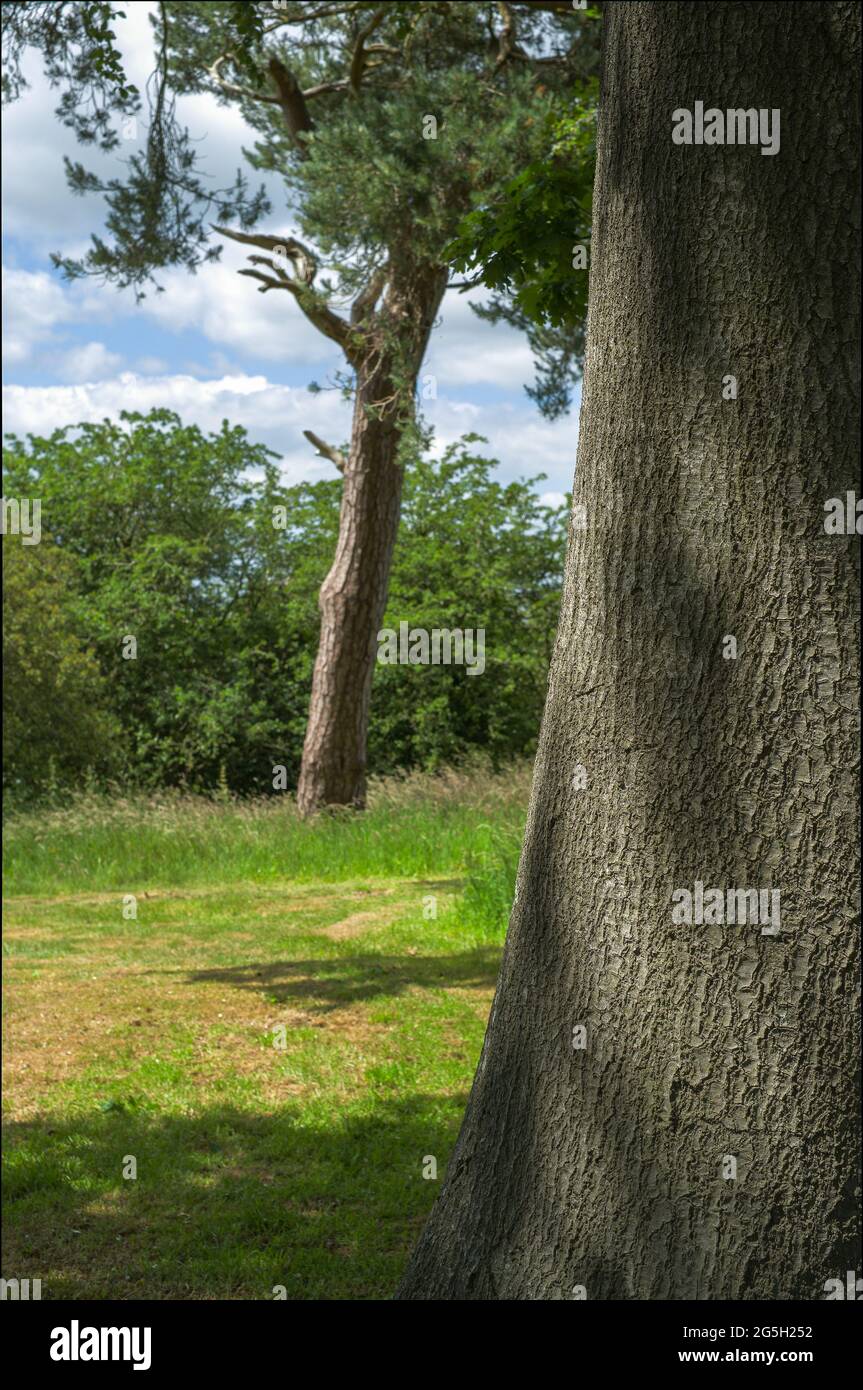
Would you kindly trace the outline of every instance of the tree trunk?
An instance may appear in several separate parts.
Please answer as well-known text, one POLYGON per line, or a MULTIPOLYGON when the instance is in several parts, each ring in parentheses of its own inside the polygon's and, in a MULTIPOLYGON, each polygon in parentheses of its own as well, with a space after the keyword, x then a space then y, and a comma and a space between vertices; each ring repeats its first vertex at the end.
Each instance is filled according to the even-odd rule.
POLYGON ((587 528, 572 530, 561 615, 511 922, 494 1004, 464 1123, 443 1189, 399 1290, 402 1299, 822 1300, 826 1281, 862 1267, 856 1233, 856 831, 858 538, 825 533, 825 501, 855 487, 858 271, 859 7, 849 4, 619 3, 606 7, 588 344, 574 504, 586 508, 587 528), (695 105, 781 110, 781 150, 672 143, 672 112, 695 105), (780 890, 781 926, 684 924, 672 918, 672 894, 706 887, 780 890), (722 399, 725 376, 738 378, 738 398, 722 399))
POLYGON ((345 467, 338 542, 334 561, 320 592, 321 626, 297 796, 298 811, 306 817, 332 804, 362 809, 365 803, 367 734, 377 635, 386 604, 391 563, 400 515, 402 468, 397 455, 408 415, 405 397, 412 397, 432 326, 445 290, 446 272, 408 267, 395 279, 385 300, 380 325, 358 370, 350 448, 345 467))

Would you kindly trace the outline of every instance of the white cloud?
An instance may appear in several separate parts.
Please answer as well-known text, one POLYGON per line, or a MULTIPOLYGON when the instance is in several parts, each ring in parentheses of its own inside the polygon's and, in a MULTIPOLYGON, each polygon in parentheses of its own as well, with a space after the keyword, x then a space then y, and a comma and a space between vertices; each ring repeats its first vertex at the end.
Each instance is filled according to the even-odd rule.
POLYGON ((57 374, 60 379, 75 382, 94 382, 109 375, 117 370, 123 361, 120 355, 110 352, 102 342, 94 341, 60 354, 57 361, 57 374))
MULTIPOLYGON (((217 428, 222 418, 247 426, 251 437, 279 451, 289 477, 332 477, 332 465, 315 458, 301 431, 310 427, 334 445, 345 442, 350 426, 350 407, 335 390, 318 395, 272 382, 282 364, 296 378, 323 380, 344 362, 336 348, 308 323, 288 292, 258 293, 254 282, 238 275, 251 249, 227 242, 220 262, 202 266, 195 277, 178 268, 159 275, 165 293, 152 293, 136 308, 132 294, 86 281, 68 284, 46 270, 13 266, 6 275, 7 359, 16 370, 35 366, 57 385, 7 388, 8 429, 45 433, 60 425, 164 405, 205 429, 217 428), (137 370, 116 375, 124 352, 137 370), (88 341, 78 342, 72 334, 84 325, 88 341), (263 363, 267 373, 251 374, 263 363)), ((422 400, 423 413, 435 427, 437 452, 469 430, 488 436, 487 453, 502 460, 502 477, 549 475, 548 489, 561 493, 572 486, 577 434, 576 415, 551 424, 540 417, 522 389, 534 379, 531 355, 524 337, 503 324, 489 325, 472 314, 468 303, 483 292, 450 293, 446 298, 422 374, 436 378, 438 400, 422 400)), ((38 57, 27 57, 33 89, 10 108, 5 124, 5 210, 12 257, 29 266, 46 264, 50 249, 80 257, 104 214, 100 198, 72 198, 63 177, 62 156, 68 154, 104 174, 120 173, 124 149, 111 156, 81 149, 53 114, 58 96, 45 82, 38 57)), ((200 94, 178 101, 178 117, 191 128, 215 188, 232 182, 243 146, 250 147, 256 137, 237 110, 200 94)), ((135 3, 117 29, 132 79, 142 88, 152 66, 151 4, 135 3)), ((278 235, 293 231, 281 180, 269 178, 275 210, 265 228, 278 235)))
MULTIPOLYGON (((194 332, 240 358, 307 365, 322 376, 342 362, 337 348, 308 322, 290 294, 279 290, 259 294, 253 282, 237 273, 246 265, 244 249, 229 243, 222 261, 203 266, 195 276, 176 268, 159 275, 164 293, 150 292, 140 305, 135 305, 131 294, 91 281, 64 282, 45 271, 4 268, 5 361, 18 365, 32 359, 48 346, 60 343, 66 329, 83 321, 114 325, 120 317, 133 335, 136 324, 145 321, 169 334, 194 332)), ((214 354, 211 366, 200 370, 222 372, 236 364, 223 352, 214 354)))
POLYGON ((3 357, 7 363, 16 365, 28 360, 36 348, 55 341, 55 327, 71 317, 71 308, 61 286, 46 273, 3 268, 3 298, 4 314, 3 357))
POLYGON ((239 269, 247 268, 246 249, 228 242, 220 261, 203 266, 194 276, 178 268, 159 275, 165 293, 149 295, 139 310, 162 328, 174 332, 193 330, 201 333, 211 342, 237 353, 268 361, 313 364, 335 362, 339 359, 338 349, 307 321, 289 292, 275 290, 260 294, 254 282, 238 274, 239 269))
MULTIPOLYGON (((197 359, 205 356, 197 344, 171 359, 169 342, 138 349, 167 357, 173 371, 194 355, 196 373, 223 375, 254 362, 309 365, 309 377, 323 377, 342 362, 337 349, 309 325, 287 291, 258 292, 254 282, 237 274, 252 249, 226 242, 220 262, 202 266, 194 277, 180 268, 159 274, 165 293, 150 292, 141 307, 135 307, 132 294, 86 282, 69 286, 40 271, 16 272, 22 276, 42 274, 41 303, 28 307, 23 293, 13 293, 10 305, 13 330, 9 361, 25 362, 39 347, 54 341, 54 327, 86 321, 107 324, 123 319, 131 337, 140 318, 168 334, 200 333, 216 350, 209 365, 199 369, 197 359), (48 323, 39 323, 39 308, 54 314, 48 323)), ((112 156, 78 148, 72 132, 59 124, 53 112, 58 98, 42 75, 40 58, 31 52, 25 64, 32 88, 8 110, 5 126, 5 219, 12 250, 32 262, 46 261, 49 249, 79 257, 88 248, 90 232, 99 230, 104 208, 100 198, 76 198, 69 193, 62 170, 62 155, 78 158, 103 175, 117 175, 127 154, 123 144, 112 156)), ((439 390, 477 386, 500 389, 530 410, 522 387, 533 380, 532 356, 524 337, 504 324, 488 325, 472 314, 469 303, 487 297, 480 291, 447 293, 439 326, 434 330, 423 374, 435 376, 439 390)), ((228 185, 256 136, 234 105, 221 105, 210 95, 194 94, 178 98, 177 117, 191 129, 213 187, 228 185)), ((131 79, 143 88, 152 65, 151 3, 135 3, 116 29, 131 79)), ((262 230, 288 235, 294 232, 283 182, 271 175, 267 181, 275 210, 262 230)), ((9 285, 12 291, 23 290, 23 281, 9 285)))
POLYGON ((250 356, 308 368, 308 378, 325 378, 342 363, 336 348, 309 324, 289 295, 261 296, 230 265, 212 265, 194 278, 176 272, 165 277, 166 294, 149 297, 139 306, 122 305, 116 291, 87 282, 66 284, 45 272, 3 268, 4 327, 3 358, 8 370, 38 367, 61 382, 98 381, 115 374, 123 359, 100 341, 72 342, 72 329, 88 322, 117 327, 118 309, 125 337, 135 343, 137 322, 162 329, 163 353, 142 355, 135 364, 144 375, 165 376, 170 370, 163 351, 171 349, 171 335, 193 330, 229 351, 213 349, 206 364, 188 362, 185 370, 204 377, 242 375, 250 356))
POLYGON ((32 433, 42 435, 72 423, 94 422, 118 416, 121 410, 145 413, 156 406, 174 410, 184 423, 196 423, 206 431, 218 430, 223 419, 246 427, 252 440, 267 444, 282 457, 284 474, 289 481, 333 476, 332 465, 316 458, 301 432, 308 427, 336 446, 344 441, 350 430, 350 410, 337 393, 311 394, 305 390, 274 384, 262 376, 229 376, 216 380, 198 380, 186 375, 146 376, 125 372, 113 380, 61 386, 37 387, 7 386, 4 390, 4 415, 7 429, 16 434, 32 433))
POLYGON ((500 459, 506 478, 524 477, 532 480, 544 473, 556 488, 569 490, 572 486, 577 440, 577 422, 571 417, 549 423, 531 409, 509 403, 492 403, 480 404, 441 397, 437 402, 424 402, 424 413, 435 429, 434 454, 439 457, 446 446, 455 442, 464 434, 473 432, 486 437, 489 444, 477 448, 488 456, 500 459))
POLYGON ((121 359, 97 343, 68 345, 69 328, 96 320, 108 322, 116 315, 116 305, 109 299, 106 291, 87 283, 66 284, 46 272, 3 266, 4 359, 8 365, 18 366, 38 360, 41 365, 54 368, 61 377, 79 378, 78 361, 90 363, 90 368, 96 375, 115 370, 121 359))
POLYGON ((449 291, 443 303, 440 324, 433 334, 423 372, 434 375, 442 384, 459 386, 481 384, 506 389, 524 399, 523 386, 532 384, 534 377, 532 354, 524 334, 502 323, 492 325, 478 318, 469 306, 471 302, 481 303, 489 296, 476 290, 465 294, 449 291))
MULTIPOLYGON (((71 423, 116 418, 122 409, 145 412, 157 406, 174 410, 184 422, 196 423, 205 430, 217 430, 223 419, 246 427, 252 440, 265 443, 281 456, 286 479, 293 481, 332 476, 332 465, 318 459, 302 435, 309 428, 333 445, 342 446, 350 435, 350 406, 336 391, 313 394, 303 389, 272 383, 266 376, 230 375, 212 381, 184 375, 148 376, 125 372, 112 380, 48 387, 7 386, 4 392, 5 427, 15 433, 44 434, 71 423)), ((462 401, 443 399, 428 403, 428 417, 436 431, 435 454, 471 430, 489 437, 484 452, 501 460, 501 477, 534 477, 543 471, 560 490, 571 488, 575 453, 573 421, 549 423, 527 412, 495 404, 482 406, 462 401)))

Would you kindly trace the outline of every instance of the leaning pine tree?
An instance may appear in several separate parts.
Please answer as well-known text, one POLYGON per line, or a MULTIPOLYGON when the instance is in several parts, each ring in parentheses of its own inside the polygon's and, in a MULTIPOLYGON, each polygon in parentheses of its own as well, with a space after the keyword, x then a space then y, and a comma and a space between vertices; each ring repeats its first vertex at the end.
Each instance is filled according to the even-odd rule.
POLYGON ((587 525, 573 527, 560 622, 515 899, 498 988, 463 1127, 439 1198, 400 1287, 402 1299, 785 1300, 843 1296, 846 1271, 862 1269, 857 1234, 857 748, 858 539, 843 503, 856 484, 859 252, 857 189, 860 15, 857 4, 618 3, 606 8, 586 371, 574 504, 587 525), (764 156, 760 144, 675 144, 671 130, 697 102, 723 111, 763 110, 781 136, 779 151, 764 156))
MULTIPOLYGON (((212 257, 207 212, 218 234, 253 247, 246 271, 262 293, 283 292, 344 355, 341 383, 354 399, 350 444, 344 450, 306 430, 311 445, 340 469, 344 480, 338 548, 320 594, 321 629, 298 792, 298 806, 305 815, 331 804, 364 805, 367 731, 377 632, 382 619, 399 516, 404 462, 418 436, 417 385, 423 358, 450 276, 445 252, 466 213, 494 205, 515 174, 548 147, 548 126, 561 96, 592 101, 590 80, 598 62, 598 23, 566 3, 416 0, 411 3, 229 3, 183 0, 156 7, 157 58, 146 151, 132 158, 129 178, 102 183, 79 165, 68 166, 74 188, 107 195, 111 240, 98 238, 83 261, 55 258, 68 275, 92 274, 137 287, 161 265, 194 266, 212 257), (268 207, 261 195, 250 197, 240 175, 234 188, 211 194, 195 172, 196 150, 172 118, 174 95, 206 91, 238 107, 259 136, 249 164, 285 178, 291 215, 303 239, 252 230, 268 207)), ((41 45, 49 72, 68 89, 59 113, 84 141, 116 147, 109 113, 130 114, 138 98, 114 75, 118 56, 104 48, 112 21, 110 6, 86 4, 59 9, 56 29, 46 34, 43 5, 17 5, 4 23, 4 40, 14 61, 26 43, 41 45)), ((552 374, 565 377, 579 360, 580 342, 569 353, 551 354, 552 374)), ((572 238, 585 237, 584 208, 573 205, 572 238)), ((548 367, 547 344, 539 343, 539 362, 548 367)), ((518 267, 502 265, 502 283, 518 267)))

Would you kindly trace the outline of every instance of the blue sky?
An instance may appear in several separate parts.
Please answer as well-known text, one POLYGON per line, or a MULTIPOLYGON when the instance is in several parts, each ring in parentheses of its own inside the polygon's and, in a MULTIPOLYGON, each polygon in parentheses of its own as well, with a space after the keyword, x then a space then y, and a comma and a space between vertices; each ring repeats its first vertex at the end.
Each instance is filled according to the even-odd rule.
MULTIPOLYGON (((333 444, 342 444, 349 435, 350 408, 338 392, 308 393, 309 381, 325 382, 343 364, 335 347, 308 325, 290 295, 257 293, 254 283, 236 274, 245 263, 243 248, 228 243, 219 262, 197 272, 169 271, 159 277, 166 290, 137 306, 132 294, 90 281, 69 284, 52 269, 50 251, 79 256, 100 226, 103 206, 98 198, 74 198, 65 184, 62 155, 81 158, 87 167, 110 171, 127 151, 105 156, 82 151, 53 115, 58 98, 43 79, 36 55, 28 55, 29 90, 7 110, 3 129, 4 430, 43 434, 61 425, 116 416, 120 410, 168 406, 205 429, 217 428, 223 417, 246 427, 251 437, 278 451, 287 481, 332 476, 332 465, 316 457, 301 432, 309 428, 333 444)), ((487 454, 501 461, 500 478, 548 476, 536 489, 556 501, 571 487, 575 461, 579 395, 571 415, 554 423, 543 420, 522 387, 533 380, 531 356, 524 337, 505 327, 484 324, 470 310, 467 296, 450 291, 422 371, 437 378, 437 399, 423 402, 439 450, 470 430, 488 437, 487 454)), ((217 186, 228 184, 254 136, 237 111, 205 95, 181 98, 177 114, 200 142, 202 164, 217 186)), ((132 2, 117 32, 131 78, 142 88, 153 64, 147 5, 132 2)), ((274 210, 260 228, 281 235, 293 231, 280 181, 267 181, 274 210)))

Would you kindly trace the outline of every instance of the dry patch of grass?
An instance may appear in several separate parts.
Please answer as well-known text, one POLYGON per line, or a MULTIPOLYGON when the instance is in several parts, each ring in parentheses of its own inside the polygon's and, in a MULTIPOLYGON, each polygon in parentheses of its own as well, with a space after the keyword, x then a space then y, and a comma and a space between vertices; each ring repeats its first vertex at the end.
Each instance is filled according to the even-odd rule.
POLYGON ((340 941, 355 938, 370 931, 382 929, 397 916, 400 910, 398 904, 394 904, 389 910, 365 911, 357 912, 331 925, 318 929, 318 934, 334 941, 340 941))
POLYGON ((6 1136, 4 1277, 41 1278, 43 1299, 272 1299, 274 1285, 285 1285, 289 1299, 387 1299, 440 1185, 423 1179, 423 1156, 434 1154, 443 1179, 480 1049, 497 970, 529 769, 478 778, 465 774, 412 778, 375 787, 367 814, 301 822, 279 798, 244 804, 185 797, 81 798, 67 810, 11 816, 5 839, 9 900, 6 913, 6 1136), (133 893, 138 918, 126 921, 122 902, 133 893))
POLYGON ((390 880, 325 884, 209 885, 206 889, 152 890, 140 896, 138 921, 122 922, 120 894, 92 893, 14 899, 9 903, 5 1038, 7 1163, 4 1275, 43 1279, 43 1298, 271 1298, 274 1284, 286 1284, 289 1298, 387 1298, 439 1185, 422 1181, 422 1157, 435 1153, 442 1177, 478 1055, 500 953, 464 940, 454 911, 456 880, 390 880), (438 896, 439 918, 426 922, 421 908, 429 890, 438 896), (139 1164, 134 1182, 122 1175, 129 1155, 139 1164))
MULTIPOLYGON (((230 976, 224 984, 205 978, 208 967, 228 958, 236 969, 266 954, 260 931, 219 930, 218 936, 171 931, 171 920, 155 919, 146 927, 130 921, 122 934, 90 924, 86 947, 57 957, 52 951, 65 910, 110 907, 116 921, 117 894, 74 894, 51 899, 18 898, 10 900, 6 979, 7 1007, 4 1052, 8 1119, 26 1119, 36 1113, 46 1093, 97 1062, 107 1051, 121 1046, 126 1069, 153 1055, 182 1019, 194 1053, 189 1073, 197 1082, 218 1078, 228 1058, 233 1073, 259 1076, 267 1098, 286 1093, 283 1085, 274 1089, 269 1056, 260 1040, 276 1028, 323 1028, 358 1046, 383 1029, 369 1022, 365 1008, 357 1004, 318 1015, 312 999, 274 1009, 262 970, 259 989, 239 992, 230 976), (143 954, 139 964, 115 964, 131 947, 143 954), (41 910, 54 925, 37 925, 31 918, 41 910), (34 948, 19 958, 14 949, 22 943, 34 948)), ((272 924, 289 930, 297 917, 328 915, 338 920, 306 930, 339 943, 385 927, 406 911, 415 886, 384 883, 353 890, 336 884, 327 893, 306 885, 248 889, 253 913, 279 919, 272 924), (385 899, 387 907, 340 916, 346 903, 385 899)), ((156 891, 141 896, 149 904, 207 903, 217 909, 225 897, 224 889, 211 887, 206 890, 156 891)), ((287 1088, 296 1095, 302 1088, 294 1084, 287 1088)))

